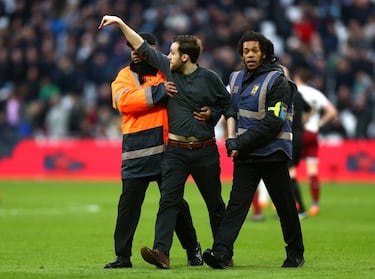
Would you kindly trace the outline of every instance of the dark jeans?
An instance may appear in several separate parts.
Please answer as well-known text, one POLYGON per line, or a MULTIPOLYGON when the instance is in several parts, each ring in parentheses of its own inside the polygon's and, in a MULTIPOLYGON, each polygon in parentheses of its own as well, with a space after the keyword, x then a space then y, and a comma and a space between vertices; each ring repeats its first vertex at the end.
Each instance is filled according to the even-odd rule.
POLYGON ((176 225, 176 217, 179 212, 184 193, 184 185, 190 173, 193 178, 206 204, 209 215, 211 228, 213 235, 215 235, 225 211, 225 206, 221 194, 220 167, 219 154, 216 144, 212 145, 192 150, 169 146, 163 156, 161 167, 162 171, 161 198, 156 222, 154 248, 160 250, 168 255, 172 244, 173 236, 173 231, 176 225))
MULTIPOLYGON (((116 256, 131 257, 132 244, 135 231, 139 221, 142 206, 148 186, 151 181, 157 181, 160 188, 160 177, 145 177, 139 178, 127 179, 122 181, 122 193, 119 199, 117 221, 114 235, 115 245, 116 256)), ((185 200, 181 200, 175 229, 176 234, 180 241, 183 248, 186 249, 195 249, 197 242, 197 238, 195 229, 193 225, 189 207, 187 202, 185 200)))
POLYGON ((217 235, 214 242, 214 249, 221 250, 224 248, 229 251, 231 257, 233 254, 233 246, 243 224, 249 211, 250 205, 261 177, 276 208, 280 221, 284 239, 287 244, 286 250, 288 255, 295 255, 299 256, 303 255, 304 248, 302 238, 300 223, 291 188, 289 173, 286 162, 249 163, 237 160, 234 166, 234 175, 233 184, 226 212, 217 235))

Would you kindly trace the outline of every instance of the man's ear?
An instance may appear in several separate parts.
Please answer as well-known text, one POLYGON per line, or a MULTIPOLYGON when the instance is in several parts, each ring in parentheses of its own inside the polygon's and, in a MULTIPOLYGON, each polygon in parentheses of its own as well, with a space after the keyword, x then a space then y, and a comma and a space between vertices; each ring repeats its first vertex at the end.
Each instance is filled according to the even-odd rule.
POLYGON ((183 54, 181 57, 181 58, 183 62, 187 62, 189 59, 189 55, 187 54, 183 54))

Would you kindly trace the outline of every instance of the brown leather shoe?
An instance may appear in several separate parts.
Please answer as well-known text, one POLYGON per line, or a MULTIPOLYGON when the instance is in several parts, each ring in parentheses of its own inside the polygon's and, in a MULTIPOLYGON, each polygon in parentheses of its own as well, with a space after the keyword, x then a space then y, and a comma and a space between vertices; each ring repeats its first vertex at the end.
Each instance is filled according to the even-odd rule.
POLYGON ((155 249, 151 250, 150 248, 146 247, 142 247, 141 250, 141 254, 144 260, 149 263, 158 267, 158 268, 165 269, 169 269, 169 259, 164 253, 157 249, 155 249))

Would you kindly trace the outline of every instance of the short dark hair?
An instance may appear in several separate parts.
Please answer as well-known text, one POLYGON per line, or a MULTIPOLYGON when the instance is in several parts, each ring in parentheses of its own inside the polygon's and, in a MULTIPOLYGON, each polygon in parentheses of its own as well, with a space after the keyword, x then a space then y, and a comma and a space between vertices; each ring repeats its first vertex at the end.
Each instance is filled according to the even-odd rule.
MULTIPOLYGON (((140 32, 139 35, 150 45, 156 46, 157 44, 157 40, 155 36, 151 33, 147 32, 140 32)), ((132 47, 128 41, 127 44, 130 47, 132 47)))
POLYGON ((193 35, 177 35, 173 40, 173 42, 175 42, 179 44, 179 46, 178 50, 180 54, 188 54, 192 63, 196 63, 197 62, 202 50, 202 45, 201 40, 197 37, 193 35))
POLYGON ((243 54, 243 43, 249 41, 258 41, 262 54, 265 54, 266 58, 263 60, 270 61, 271 61, 275 54, 274 53, 274 46, 272 42, 262 34, 258 32, 252 31, 246 31, 241 37, 238 43, 238 51, 240 56, 244 55, 243 54))
POLYGON ((302 66, 300 66, 296 68, 294 72, 294 77, 296 77, 298 76, 302 82, 307 83, 309 83, 311 80, 313 76, 312 77, 312 73, 309 68, 302 66))

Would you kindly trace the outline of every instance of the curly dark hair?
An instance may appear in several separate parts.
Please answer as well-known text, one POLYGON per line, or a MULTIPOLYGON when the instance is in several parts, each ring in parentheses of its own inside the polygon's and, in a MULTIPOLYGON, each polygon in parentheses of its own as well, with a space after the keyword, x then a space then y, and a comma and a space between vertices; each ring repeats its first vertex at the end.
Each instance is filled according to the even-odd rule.
POLYGON ((272 42, 262 34, 258 32, 252 31, 246 31, 241 37, 238 43, 238 51, 240 56, 244 55, 243 54, 243 43, 247 41, 258 41, 262 54, 265 54, 265 62, 270 61, 274 58, 274 46, 272 42))

